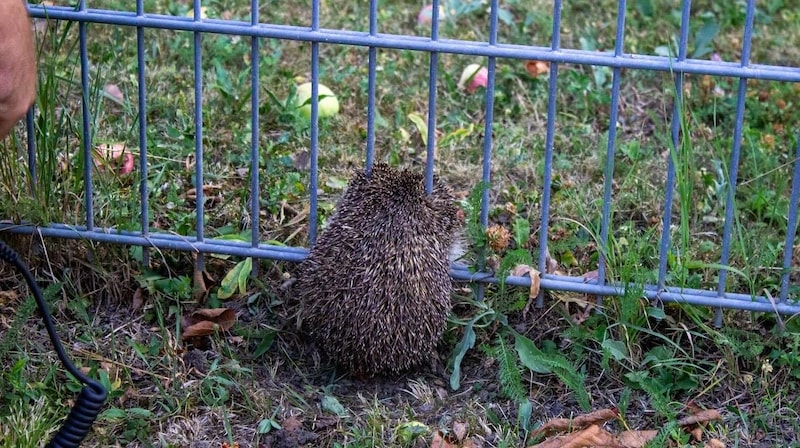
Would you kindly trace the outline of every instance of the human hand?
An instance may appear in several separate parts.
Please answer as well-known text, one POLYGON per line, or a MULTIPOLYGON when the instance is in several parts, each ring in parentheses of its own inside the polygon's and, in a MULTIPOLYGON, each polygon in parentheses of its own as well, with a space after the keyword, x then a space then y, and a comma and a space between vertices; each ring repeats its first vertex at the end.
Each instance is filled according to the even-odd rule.
POLYGON ((27 13, 26 5, 23 0, 0 0, 0 139, 5 138, 13 128, 16 123, 23 117, 34 101, 36 89, 36 66, 31 23, 27 13))

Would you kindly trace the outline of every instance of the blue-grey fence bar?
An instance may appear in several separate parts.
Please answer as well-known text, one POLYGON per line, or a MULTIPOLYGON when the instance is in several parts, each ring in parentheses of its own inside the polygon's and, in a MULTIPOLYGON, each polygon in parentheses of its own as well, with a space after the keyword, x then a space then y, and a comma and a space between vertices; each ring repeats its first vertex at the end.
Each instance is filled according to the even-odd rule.
MULTIPOLYGON (((319 44, 336 44, 369 47, 366 158, 368 172, 374 163, 377 67, 377 51, 396 49, 413 50, 430 53, 428 126, 425 177, 428 191, 432 185, 435 143, 438 54, 445 53, 487 57, 488 79, 485 100, 485 119, 482 180, 490 182, 496 58, 530 59, 550 62, 549 86, 539 240, 539 270, 544 272, 550 215, 550 198, 557 104, 556 97, 559 64, 568 63, 611 67, 613 71, 609 128, 604 176, 598 280, 544 273, 541 288, 605 296, 623 294, 625 286, 606 281, 605 252, 610 226, 615 147, 622 69, 658 70, 673 73, 675 94, 672 117, 672 151, 679 151, 682 144, 681 122, 684 74, 703 74, 739 78, 733 145, 729 163, 723 243, 720 266, 728 263, 744 114, 747 79, 800 82, 800 68, 749 63, 756 1, 748 0, 740 63, 697 60, 687 57, 691 1, 682 2, 679 44, 676 58, 624 53, 625 0, 618 1, 616 42, 613 53, 560 48, 562 1, 554 0, 552 38, 550 48, 497 43, 499 0, 491 0, 489 42, 439 39, 439 0, 433 0, 430 38, 378 33, 378 0, 370 0, 369 32, 320 29, 320 0, 312 0, 311 27, 259 23, 259 0, 251 0, 250 22, 202 18, 201 1, 195 1, 192 18, 145 13, 143 0, 136 0, 136 12, 89 9, 83 0, 75 8, 28 5, 32 17, 79 21, 83 127, 82 149, 85 162, 85 224, 79 227, 60 224, 33 226, 0 222, 0 230, 46 236, 142 246, 146 248, 197 252, 200 266, 205 252, 297 262, 306 257, 307 248, 277 246, 259 242, 259 102, 259 38, 270 38, 311 42, 311 116, 309 241, 313 244, 317 234, 318 140, 319 44), (104 23, 137 28, 137 70, 141 183, 140 187, 142 232, 134 232, 95 227, 91 171, 91 130, 89 114, 89 70, 86 23, 104 23), (144 30, 149 28, 188 31, 194 33, 196 235, 186 236, 149 230, 149 214, 147 178, 147 140, 144 30), (203 109, 201 40, 204 33, 240 35, 251 38, 251 76, 250 219, 252 242, 246 243, 204 237, 203 178, 203 109)), ((674 288, 666 284, 676 169, 673 156, 668 159, 657 284, 644 286, 643 296, 650 300, 671 301, 711 307, 791 314, 800 312, 800 304, 788 300, 790 276, 800 197, 800 138, 798 134, 779 299, 726 292, 727 269, 720 269, 717 291, 674 288)), ((462 265, 454 265, 450 272, 455 279, 482 283, 498 281, 490 273, 474 273, 462 265)), ((28 159, 31 176, 36 178, 33 111, 27 114, 28 159)), ((481 208, 481 223, 488 224, 489 196, 485 188, 481 208)), ((530 286, 529 277, 508 277, 508 285, 530 286)), ((544 305, 541 291, 536 305, 544 305)))
MULTIPOLYGON (((541 228, 539 234, 539 249, 538 268, 540 272, 547 272, 546 258, 547 254, 551 188, 552 182, 552 162, 555 134, 555 122, 557 102, 557 87, 558 65, 553 63, 550 67, 548 91, 548 102, 545 149, 544 170, 543 188, 541 206, 541 228)), ((554 0, 553 36, 551 43, 551 51, 555 52, 560 50, 561 11, 562 9, 561 0, 554 0)), ((540 290, 536 302, 536 307, 542 307, 544 303, 544 290, 540 290)))

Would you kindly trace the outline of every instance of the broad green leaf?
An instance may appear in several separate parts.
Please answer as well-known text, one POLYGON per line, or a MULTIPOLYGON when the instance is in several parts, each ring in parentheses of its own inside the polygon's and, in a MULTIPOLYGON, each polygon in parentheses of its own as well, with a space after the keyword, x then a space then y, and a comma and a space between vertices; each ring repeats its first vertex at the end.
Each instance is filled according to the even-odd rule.
POLYGON ((217 296, 221 299, 226 299, 231 297, 238 290, 240 295, 246 293, 247 287, 247 280, 252 270, 252 258, 246 258, 235 265, 226 275, 221 282, 217 296))
POLYGON ((430 428, 426 425, 418 421, 403 422, 398 426, 395 432, 400 440, 404 445, 407 445, 414 441, 417 437, 426 435, 430 432, 430 428))
POLYGON ((255 350, 253 354, 253 358, 257 358, 267 352, 273 343, 275 335, 275 332, 269 332, 264 335, 255 350))
POLYGON ((338 400, 334 397, 329 395, 325 395, 322 399, 321 404, 323 410, 330 413, 338 416, 343 417, 347 416, 347 412, 338 400))
POLYGON ((453 390, 459 389, 460 385, 460 364, 467 351, 474 347, 476 335, 473 329, 472 322, 464 327, 464 334, 459 342, 454 349, 453 356, 453 369, 450 380, 450 385, 453 390))
POLYGON ((508 10, 503 8, 499 8, 497 9, 498 19, 507 25, 513 25, 514 19, 512 13, 508 10))
POLYGON ((513 227, 515 240, 518 248, 522 247, 528 242, 530 235, 530 224, 527 219, 519 218, 514 221, 513 227))
POLYGON ((618 362, 627 359, 628 355, 626 346, 620 341, 612 339, 605 339, 602 343, 602 349, 618 362))
POLYGON ((111 420, 124 419, 128 416, 125 410, 118 408, 111 408, 102 412, 100 418, 106 420, 111 420))
POLYGON ((666 316, 664 311, 663 308, 657 307, 648 307, 646 310, 647 315, 652 318, 661 320, 665 318, 666 316))
POLYGON ((278 423, 271 419, 263 419, 259 422, 257 432, 260 434, 265 434, 269 433, 273 429, 281 429, 281 427, 278 423))
POLYGON ((520 360, 524 366, 533 371, 542 374, 548 374, 552 372, 546 361, 546 355, 536 347, 534 343, 529 339, 521 334, 515 333, 515 348, 519 355, 520 360))
POLYGON ((530 423, 532 415, 532 403, 527 399, 520 404, 518 412, 518 421, 519 425, 523 430, 528 431, 530 428, 530 423))

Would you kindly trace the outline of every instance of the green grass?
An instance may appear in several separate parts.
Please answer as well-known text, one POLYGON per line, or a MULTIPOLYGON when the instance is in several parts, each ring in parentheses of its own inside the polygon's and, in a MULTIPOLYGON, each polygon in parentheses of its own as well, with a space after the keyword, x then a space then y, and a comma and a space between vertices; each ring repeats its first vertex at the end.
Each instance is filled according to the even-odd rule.
MULTIPOLYGON (((603 175, 610 108, 610 69, 564 64, 559 71, 549 250, 565 274, 580 276, 597 268, 599 250, 605 246, 609 279, 631 284, 624 297, 607 299, 596 314, 582 304, 595 298, 550 292, 544 309, 522 313, 529 295, 518 288, 489 286, 485 302, 474 302, 471 289, 459 290, 438 362, 445 370, 383 381, 359 381, 335 375, 296 335, 290 300, 279 287, 294 265, 261 261, 258 274, 230 299, 219 298, 225 277, 240 259, 207 256, 207 305, 236 308, 239 319, 231 334, 184 342, 182 316, 198 308, 191 255, 155 250, 150 267, 140 266, 141 250, 25 237, 13 240, 42 280, 54 283, 50 296, 62 336, 78 362, 102 377, 110 389, 110 401, 87 445, 185 446, 193 441, 246 446, 309 439, 309 446, 417 446, 401 429, 416 421, 427 444, 436 430, 448 434, 458 422, 486 446, 522 446, 531 429, 550 418, 616 405, 627 412, 611 427, 668 428, 686 412, 688 402, 722 410, 726 418, 707 429, 730 446, 792 446, 797 428, 799 362, 795 356, 800 328, 794 318, 726 311, 724 328, 712 328, 713 310, 669 304, 657 308, 639 298, 642 286, 656 282, 674 87, 670 73, 623 71, 614 178, 612 228, 608 242, 599 241, 603 175), (135 293, 145 300, 134 308, 135 293)), ((0 211, 15 222, 83 224, 84 214, 81 96, 76 24, 52 23, 37 36, 40 71, 36 118, 37 180, 28 176, 23 132, 0 143, 0 211)), ((778 295, 798 120, 798 85, 749 80, 730 261, 729 291, 778 295)), ((683 144, 674 156, 679 181, 672 215, 669 285, 716 289, 721 245, 738 79, 687 75, 682 109, 683 144)), ((502 271, 522 260, 536 263, 547 106, 547 77, 527 75, 523 61, 498 59, 489 221, 507 228, 513 241, 508 248, 473 255, 502 271)), ((193 36, 189 33, 147 29, 146 72, 149 200, 152 229, 191 236, 195 223, 194 201, 193 36)), ((302 161, 311 141, 308 125, 288 103, 298 79, 310 77, 310 44, 264 39, 260 55, 260 239, 296 246, 307 245, 308 166, 302 161)), ((209 183, 205 235, 237 238, 249 230, 250 40, 209 34, 203 37, 205 183, 209 183)), ((51 431, 78 386, 53 366, 54 358, 38 320, 30 317, 19 279, 4 267, 0 300, 0 365, 6 373, 0 389, 0 433, 10 446, 23 446, 51 431), (19 416, 35 416, 17 430, 19 416)), ((320 221, 325 222, 352 169, 364 164, 366 143, 367 49, 321 44, 319 78, 339 96, 341 114, 320 124, 320 221)), ((135 29, 89 24, 91 147, 116 142, 139 155, 135 29), (120 101, 104 91, 115 84, 124 95, 120 101)), ((428 54, 380 49, 378 56, 376 158, 420 170, 425 160, 424 136, 411 117, 427 115, 428 54)), ((474 189, 481 174, 484 129, 483 90, 470 95, 456 87, 463 67, 481 58, 440 54, 437 90, 437 173, 464 198, 474 189)), ((689 57, 739 61, 744 14, 742 4, 694 1, 689 57)), ((757 4, 752 62, 796 66, 800 56, 800 17, 788 1, 772 0, 757 4)), ((681 16, 674 2, 639 0, 628 3, 625 52, 674 54, 681 16)), ((565 48, 613 51, 617 2, 564 2, 562 44, 565 48)), ((138 166, 130 176, 95 170, 95 225, 140 230, 138 166)), ((502 1, 499 42, 550 46, 552 7, 548 2, 502 1)), ((489 30, 485 4, 452 0, 440 31, 442 38, 486 41, 489 30)), ((321 27, 367 31, 368 2, 322 1, 321 27)), ((405 1, 381 4, 379 31, 428 36, 429 28, 415 24, 420 3, 405 1)), ((308 25, 311 12, 305 2, 262 2, 261 22, 308 25)), ((249 21, 249 1, 204 1, 208 16, 249 21)), ((146 12, 185 15, 191 8, 182 2, 147 0, 146 12)), ((93 2, 92 8, 127 9, 128 1, 93 2)), ((469 239, 479 244, 482 233, 473 228, 469 239)))

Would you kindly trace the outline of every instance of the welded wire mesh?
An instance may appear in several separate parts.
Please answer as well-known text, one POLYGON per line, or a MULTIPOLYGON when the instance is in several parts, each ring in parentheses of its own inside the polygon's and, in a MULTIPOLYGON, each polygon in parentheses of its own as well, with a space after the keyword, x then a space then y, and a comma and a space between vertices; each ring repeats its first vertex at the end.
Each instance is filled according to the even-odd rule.
MULTIPOLYGON (((367 120, 365 169, 369 170, 375 161, 376 99, 378 51, 410 50, 429 55, 426 187, 431 189, 435 158, 438 66, 440 54, 458 54, 485 58, 488 75, 485 99, 482 181, 491 182, 497 58, 549 62, 547 121, 540 209, 541 215, 538 250, 539 270, 544 272, 551 217, 551 194, 553 182, 553 157, 557 128, 559 67, 567 63, 612 69, 611 97, 603 182, 603 203, 600 220, 600 245, 608 241, 612 220, 614 166, 618 145, 616 132, 624 70, 663 71, 673 75, 675 98, 671 124, 672 152, 682 144, 680 108, 686 74, 709 75, 739 79, 733 141, 728 166, 729 184, 726 193, 724 226, 718 270, 718 287, 714 290, 687 289, 668 284, 671 231, 661 231, 657 282, 644 287, 643 294, 647 299, 744 310, 787 313, 800 312, 800 305, 790 299, 790 276, 800 193, 800 137, 797 144, 787 222, 779 296, 773 298, 725 291, 734 221, 735 202, 748 79, 800 83, 800 67, 750 63, 756 1, 748 0, 739 62, 712 61, 689 58, 691 1, 685 0, 681 6, 680 32, 675 56, 625 53, 625 25, 629 7, 624 0, 618 2, 615 47, 610 53, 561 47, 562 1, 553 2, 552 35, 550 46, 518 45, 498 42, 499 0, 490 1, 490 27, 487 42, 444 39, 439 37, 439 0, 432 1, 430 37, 380 33, 378 20, 380 6, 377 0, 370 0, 368 32, 320 28, 320 0, 311 0, 311 22, 305 26, 259 22, 259 0, 252 0, 250 21, 239 21, 202 18, 201 1, 195 2, 192 17, 185 17, 146 13, 143 0, 137 0, 135 11, 90 10, 84 0, 76 8, 28 6, 33 17, 79 22, 81 81, 83 92, 83 131, 85 214, 82 227, 56 223, 47 226, 3 225, 5 231, 39 233, 46 236, 197 252, 201 266, 204 252, 298 262, 306 256, 307 248, 271 245, 263 242, 259 232, 260 200, 259 157, 259 46, 263 38, 311 42, 311 59, 310 196, 308 240, 312 245, 317 235, 318 212, 319 90, 320 45, 365 46, 368 50, 367 120), (89 67, 86 24, 107 24, 136 29, 139 133, 141 231, 120 231, 96 226, 91 162, 92 134, 89 104, 89 67), (251 38, 251 117, 249 203, 251 242, 247 243, 208 237, 204 232, 205 217, 203 188, 206 171, 203 137, 203 69, 202 39, 205 34, 236 35, 251 38), (147 56, 145 29, 175 30, 193 33, 194 67, 194 126, 194 179, 197 197, 194 236, 177 235, 158 231, 152 226, 148 187, 147 56)), ((541 283, 542 288, 605 296, 622 294, 626 285, 609 283, 605 248, 600 246, 597 279, 544 274, 541 283)), ((661 229, 670 229, 674 222, 676 169, 673 157, 667 157, 661 229)), ((453 265, 452 277, 481 283, 497 281, 490 273, 474 272, 462 265, 453 265)), ((35 155, 32 112, 28 116, 28 145, 30 168, 35 175, 35 155)), ((484 191, 480 219, 485 226, 489 221, 489 189, 484 191)), ((529 277, 508 277, 508 285, 529 286, 529 277)), ((799 123, 784 123, 787 128, 797 128, 799 123)), ((544 296, 541 292, 537 304, 543 306, 544 296)))

